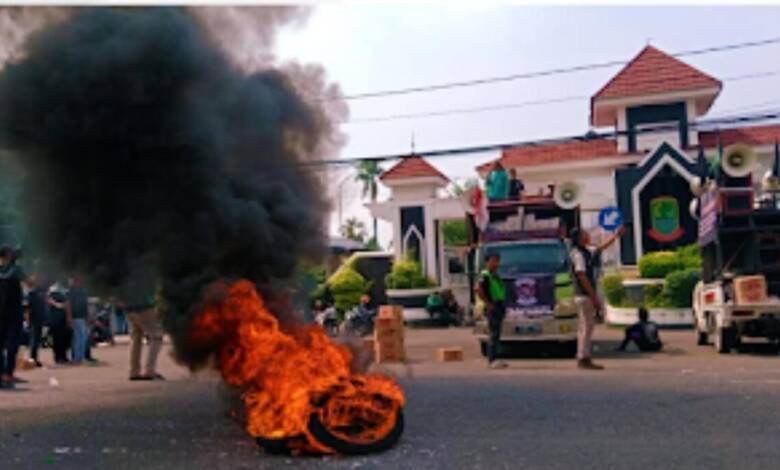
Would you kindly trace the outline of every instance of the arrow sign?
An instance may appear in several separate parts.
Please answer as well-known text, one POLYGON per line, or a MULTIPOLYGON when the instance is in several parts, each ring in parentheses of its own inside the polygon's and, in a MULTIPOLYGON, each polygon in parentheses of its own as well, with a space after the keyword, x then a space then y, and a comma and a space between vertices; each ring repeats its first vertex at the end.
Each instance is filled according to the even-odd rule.
POLYGON ((599 226, 608 231, 614 231, 623 224, 623 216, 620 210, 616 207, 612 206, 602 208, 598 215, 598 220, 599 226))

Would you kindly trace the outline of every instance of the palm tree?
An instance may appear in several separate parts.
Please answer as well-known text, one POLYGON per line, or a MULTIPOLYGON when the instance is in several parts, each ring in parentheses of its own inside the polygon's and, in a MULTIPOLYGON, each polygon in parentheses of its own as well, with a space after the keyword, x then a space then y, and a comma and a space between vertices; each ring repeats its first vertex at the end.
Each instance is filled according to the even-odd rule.
MULTIPOLYGON (((378 178, 381 174, 382 170, 378 163, 374 161, 361 161, 358 166, 358 173, 354 179, 362 184, 362 196, 365 200, 367 196, 371 202, 375 202, 377 197, 378 189, 378 178)), ((377 220, 374 216, 373 221, 373 236, 376 241, 378 235, 377 220)))
POLYGON ((355 217, 351 217, 346 220, 340 228, 341 235, 346 238, 359 242, 363 243, 365 240, 365 227, 362 221, 361 221, 355 217))

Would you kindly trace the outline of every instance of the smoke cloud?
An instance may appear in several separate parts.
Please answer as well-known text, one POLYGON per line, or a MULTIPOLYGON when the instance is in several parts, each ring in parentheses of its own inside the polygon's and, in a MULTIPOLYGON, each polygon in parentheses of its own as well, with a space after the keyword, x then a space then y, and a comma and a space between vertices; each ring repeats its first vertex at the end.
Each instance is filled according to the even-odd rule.
MULTIPOLYGON (((290 66, 278 70, 262 60, 250 67, 224 53, 230 41, 213 33, 222 30, 221 13, 171 8, 79 9, 27 37, 18 59, 7 63, 0 76, 0 145, 16 156, 26 170, 23 198, 30 230, 46 254, 70 272, 81 273, 106 292, 115 292, 132 304, 159 286, 166 328, 174 340, 177 356, 194 367, 203 362, 210 351, 193 351, 187 340, 189 327, 206 286, 218 279, 250 278, 269 296, 275 284, 289 278, 301 257, 317 257, 323 240, 323 188, 313 172, 303 170, 300 164, 317 159, 337 149, 342 139, 334 128, 333 115, 346 112, 344 105, 321 106, 312 96, 339 92, 328 84, 320 67, 290 66)), ((278 14, 254 40, 266 41, 257 48, 268 51, 274 27, 299 16, 295 10, 278 14)))

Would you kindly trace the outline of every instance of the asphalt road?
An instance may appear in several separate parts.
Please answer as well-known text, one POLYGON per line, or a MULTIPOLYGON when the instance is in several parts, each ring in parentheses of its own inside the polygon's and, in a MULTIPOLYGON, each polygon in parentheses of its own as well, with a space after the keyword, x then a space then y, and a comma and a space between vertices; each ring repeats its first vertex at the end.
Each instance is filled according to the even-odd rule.
POLYGON ((572 359, 516 359, 506 371, 488 371, 468 330, 407 330, 408 364, 385 368, 400 379, 408 396, 406 432, 398 446, 383 454, 364 457, 273 457, 261 453, 239 424, 227 417, 218 379, 209 373, 194 376, 164 356, 160 369, 170 380, 153 384, 126 381, 127 345, 98 349, 94 354, 103 361, 98 367, 44 368, 19 374, 30 381, 21 390, 0 392, 0 468, 142 469, 387 468, 485 469, 522 468, 556 469, 719 468, 776 468, 780 457, 780 358, 772 348, 748 348, 740 354, 719 356, 711 349, 694 346, 692 331, 663 331, 668 351, 654 355, 612 353, 620 332, 598 328, 597 360, 608 367, 603 372, 578 371, 572 359), (467 354, 463 363, 436 363, 435 349, 444 346, 463 346, 467 354))

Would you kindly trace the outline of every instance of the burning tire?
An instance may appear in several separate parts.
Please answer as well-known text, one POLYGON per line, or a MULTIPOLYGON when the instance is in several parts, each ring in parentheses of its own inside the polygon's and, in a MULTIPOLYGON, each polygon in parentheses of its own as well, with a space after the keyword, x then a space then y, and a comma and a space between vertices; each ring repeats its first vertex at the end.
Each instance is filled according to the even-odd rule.
POLYGON ((388 432, 382 436, 377 436, 376 440, 370 441, 363 441, 360 439, 355 439, 357 433, 352 433, 347 429, 330 429, 324 425, 318 413, 316 412, 311 414, 309 422, 309 430, 314 437, 321 443, 341 454, 350 455, 356 455, 382 452, 390 448, 397 443, 404 430, 404 417, 402 407, 395 412, 395 422, 388 432))

